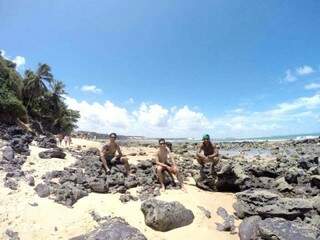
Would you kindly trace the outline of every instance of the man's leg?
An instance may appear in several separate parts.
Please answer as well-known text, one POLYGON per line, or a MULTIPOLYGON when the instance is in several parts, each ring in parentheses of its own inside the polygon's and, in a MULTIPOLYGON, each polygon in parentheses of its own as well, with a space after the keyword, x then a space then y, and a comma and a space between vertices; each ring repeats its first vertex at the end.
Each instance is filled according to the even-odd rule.
POLYGON ((204 166, 205 162, 205 156, 203 154, 197 153, 196 156, 196 158, 198 162, 201 166, 204 166))
POLYGON ((123 163, 125 167, 127 174, 128 176, 130 172, 130 166, 128 160, 129 159, 125 157, 121 157, 120 161, 122 162, 120 163, 123 163))
POLYGON ((210 158, 211 166, 211 174, 215 181, 217 180, 217 173, 215 169, 215 167, 219 162, 219 157, 212 157, 214 158, 210 158))
POLYGON ((204 166, 206 162, 206 156, 202 154, 197 153, 196 158, 198 162, 201 166, 200 171, 200 178, 201 180, 206 178, 206 174, 204 172, 204 166))
POLYGON ((171 180, 175 187, 175 182, 172 172, 168 169, 166 168, 162 171, 164 172, 162 173, 167 172, 171 180))
POLYGON ((164 168, 165 167, 159 166, 156 167, 157 176, 159 180, 161 187, 161 191, 165 191, 164 180, 163 174, 164 168))
POLYGON ((181 187, 183 191, 186 191, 186 189, 185 189, 182 176, 177 166, 175 165, 174 165, 170 168, 170 172, 176 176, 178 181, 179 181, 181 187))

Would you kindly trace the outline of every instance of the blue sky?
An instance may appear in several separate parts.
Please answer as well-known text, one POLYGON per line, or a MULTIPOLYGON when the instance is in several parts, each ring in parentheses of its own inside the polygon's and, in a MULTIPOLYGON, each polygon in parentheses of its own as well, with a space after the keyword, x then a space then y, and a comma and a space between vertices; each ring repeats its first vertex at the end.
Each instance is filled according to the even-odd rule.
POLYGON ((39 62, 47 63, 52 67, 55 78, 65 81, 69 95, 65 100, 70 107, 80 110, 82 117, 79 123, 80 129, 106 132, 115 131, 125 134, 156 136, 196 137, 207 131, 217 137, 242 137, 319 132, 320 114, 320 1, 273 0, 225 1, 220 0, 202 1, 78 1, 55 1, 35 0, 31 1, 1 0, 0 5, 0 49, 5 50, 6 57, 14 60, 18 55, 25 60, 19 67, 19 71, 29 68, 35 68, 39 62))

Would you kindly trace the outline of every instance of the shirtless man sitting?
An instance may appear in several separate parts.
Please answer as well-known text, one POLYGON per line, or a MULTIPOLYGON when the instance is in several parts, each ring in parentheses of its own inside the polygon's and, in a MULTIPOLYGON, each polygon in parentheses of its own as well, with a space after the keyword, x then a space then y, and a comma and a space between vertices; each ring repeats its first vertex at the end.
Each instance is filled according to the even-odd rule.
POLYGON ((202 167, 201 172, 203 168, 205 164, 206 163, 211 162, 212 164, 211 169, 211 173, 214 174, 215 174, 214 170, 214 166, 219 162, 219 154, 217 146, 210 141, 210 136, 207 134, 205 134, 202 139, 204 141, 203 142, 200 146, 198 151, 196 155, 196 158, 198 162, 202 167))
POLYGON ((130 168, 127 157, 123 157, 123 156, 119 146, 116 142, 117 135, 115 133, 111 133, 109 136, 109 143, 105 144, 102 148, 100 152, 100 157, 103 164, 103 168, 105 169, 106 173, 110 172, 111 165, 113 165, 119 162, 120 163, 124 164, 126 171, 127 175, 129 174, 130 168), (118 152, 117 156, 116 152, 118 152))
POLYGON ((168 172, 172 180, 174 181, 172 174, 176 176, 182 188, 185 192, 185 188, 183 184, 183 180, 180 174, 179 173, 177 166, 174 160, 171 156, 171 153, 169 149, 166 145, 165 139, 161 138, 160 140, 159 138, 159 148, 155 155, 157 168, 156 166, 156 169, 157 175, 161 185, 161 191, 165 191, 164 178, 164 171, 168 172), (169 161, 170 159, 172 162, 171 164, 169 161))

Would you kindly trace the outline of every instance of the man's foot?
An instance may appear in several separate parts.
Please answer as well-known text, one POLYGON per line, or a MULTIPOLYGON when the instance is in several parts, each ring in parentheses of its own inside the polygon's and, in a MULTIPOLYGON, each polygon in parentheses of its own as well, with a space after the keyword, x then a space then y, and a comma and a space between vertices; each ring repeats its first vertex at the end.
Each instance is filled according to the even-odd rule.
POLYGON ((163 184, 160 189, 160 192, 165 192, 165 186, 163 184))

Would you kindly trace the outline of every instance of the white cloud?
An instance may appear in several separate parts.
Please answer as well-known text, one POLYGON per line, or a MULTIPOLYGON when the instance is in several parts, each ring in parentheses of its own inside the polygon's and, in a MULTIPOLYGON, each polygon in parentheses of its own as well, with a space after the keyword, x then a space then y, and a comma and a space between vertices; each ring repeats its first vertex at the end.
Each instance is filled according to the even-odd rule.
POLYGON ((18 70, 23 68, 26 62, 26 59, 25 58, 21 56, 17 56, 13 58, 9 56, 6 55, 6 51, 1 49, 0 48, 1 55, 2 57, 15 63, 16 65, 16 69, 18 70))
POLYGON ((5 57, 6 53, 5 50, 1 49, 0 50, 0 55, 3 57, 5 57))
POLYGON ((142 125, 148 127, 166 127, 168 123, 169 115, 169 111, 163 107, 157 104, 147 105, 146 103, 142 103, 140 106, 138 111, 134 111, 133 114, 137 119, 138 122, 142 125))
POLYGON ((320 83, 311 83, 304 86, 304 88, 308 90, 319 89, 320 87, 320 83))
POLYGON ((288 82, 293 82, 297 80, 297 77, 293 75, 292 71, 289 69, 287 70, 286 70, 284 79, 283 80, 283 81, 288 82))
POLYGON ((320 101, 320 92, 312 96, 302 97, 289 101, 280 103, 271 108, 261 111, 252 112, 242 109, 238 109, 227 111, 227 113, 212 119, 207 118, 203 113, 191 109, 187 106, 166 108, 158 104, 143 103, 136 109, 132 111, 108 101, 103 104, 99 103, 89 103, 85 101, 79 101, 70 97, 66 97, 66 103, 71 108, 80 111, 81 117, 79 124, 79 129, 100 132, 117 132, 121 134, 132 135, 140 135, 150 137, 198 137, 205 133, 210 133, 214 137, 251 137, 301 133, 319 131, 320 101))
POLYGON ((206 129, 211 128, 208 120, 204 115, 203 113, 190 110, 188 106, 184 106, 174 112, 169 121, 169 125, 171 126, 173 132, 178 132, 182 134, 188 134, 188 133, 184 131, 188 131, 193 135, 198 132, 198 133, 206 129))
POLYGON ((102 92, 103 91, 99 88, 96 87, 98 86, 92 85, 84 85, 81 87, 81 91, 86 92, 98 94, 102 92))
POLYGON ((24 57, 20 56, 16 56, 12 61, 16 64, 16 68, 18 68, 18 69, 23 66, 25 65, 26 61, 24 57))
POLYGON ((304 75, 308 75, 314 72, 315 72, 313 68, 311 66, 305 65, 300 67, 299 66, 296 70, 296 73, 299 75, 303 76, 304 75))
POLYGON ((90 103, 83 101, 78 101, 75 99, 67 96, 65 99, 66 104, 72 109, 80 111, 81 117, 78 123, 79 129, 83 130, 87 130, 104 133, 115 132, 126 133, 129 129, 132 120, 130 115, 125 108, 118 107, 111 102, 107 100, 104 104, 96 103, 98 102, 90 103))

